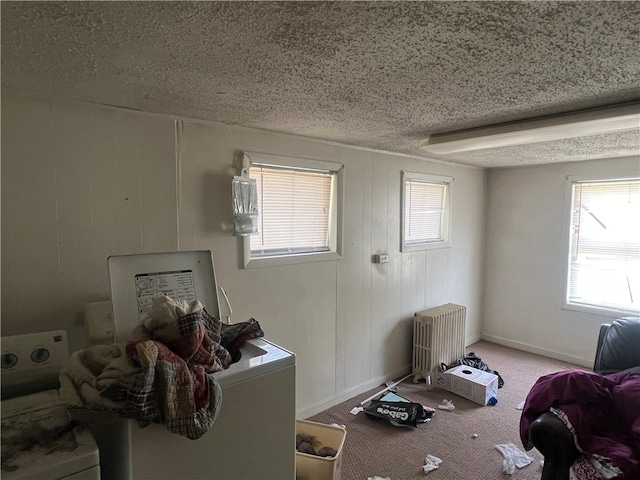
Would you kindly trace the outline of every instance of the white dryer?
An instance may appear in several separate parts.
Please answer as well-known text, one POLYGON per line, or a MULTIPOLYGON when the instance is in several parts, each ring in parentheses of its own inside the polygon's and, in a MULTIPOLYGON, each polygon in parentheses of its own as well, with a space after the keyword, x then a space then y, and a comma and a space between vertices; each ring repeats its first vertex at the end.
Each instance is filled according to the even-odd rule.
POLYGON ((2 456, 1 475, 4 480, 36 479, 41 480, 100 480, 99 451, 93 437, 88 430, 72 421, 65 405, 60 401, 57 390, 58 374, 68 356, 67 332, 55 331, 33 334, 2 337, 2 357, 1 448, 2 456))

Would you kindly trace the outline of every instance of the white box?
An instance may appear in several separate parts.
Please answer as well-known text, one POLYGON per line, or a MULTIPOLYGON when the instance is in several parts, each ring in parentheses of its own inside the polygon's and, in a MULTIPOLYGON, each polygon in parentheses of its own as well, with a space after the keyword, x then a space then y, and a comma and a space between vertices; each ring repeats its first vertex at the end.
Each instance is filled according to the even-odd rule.
POLYGON ((492 397, 497 400, 498 380, 497 375, 464 365, 450 369, 436 376, 436 382, 435 386, 444 389, 481 405, 487 405, 492 397))

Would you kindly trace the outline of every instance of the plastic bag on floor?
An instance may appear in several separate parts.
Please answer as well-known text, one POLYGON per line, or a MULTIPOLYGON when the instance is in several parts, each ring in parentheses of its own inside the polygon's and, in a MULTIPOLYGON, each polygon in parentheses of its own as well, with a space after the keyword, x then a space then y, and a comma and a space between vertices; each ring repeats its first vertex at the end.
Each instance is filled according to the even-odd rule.
POLYGON ((533 460, 533 458, 529 456, 512 443, 505 444, 494 445, 504 456, 503 465, 503 472, 509 474, 513 474, 516 468, 522 468, 530 464, 533 460))
POLYGON ((418 423, 424 423, 432 416, 434 412, 426 409, 420 403, 406 402, 391 402, 374 400, 364 409, 364 413, 371 418, 385 420, 395 426, 410 427, 417 427, 418 423))

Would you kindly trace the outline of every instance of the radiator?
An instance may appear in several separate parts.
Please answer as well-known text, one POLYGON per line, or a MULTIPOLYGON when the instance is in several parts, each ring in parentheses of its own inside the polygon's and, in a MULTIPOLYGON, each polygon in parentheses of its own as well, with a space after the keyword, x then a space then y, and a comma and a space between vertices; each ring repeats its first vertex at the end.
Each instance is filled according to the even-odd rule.
POLYGON ((438 372, 441 363, 448 364, 465 355, 465 327, 466 307, 449 303, 418 312, 414 314, 413 343, 413 382, 417 383, 421 378, 428 378, 428 374, 438 372))

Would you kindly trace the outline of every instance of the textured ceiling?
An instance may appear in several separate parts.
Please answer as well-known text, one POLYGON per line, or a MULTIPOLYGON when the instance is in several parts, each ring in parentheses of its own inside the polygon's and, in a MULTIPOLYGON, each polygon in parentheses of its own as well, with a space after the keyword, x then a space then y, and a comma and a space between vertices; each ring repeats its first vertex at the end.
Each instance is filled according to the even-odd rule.
POLYGON ((432 134, 640 99, 640 2, 478 2, 3 2, 2 6, 2 85, 15 88, 104 104, 289 133, 365 147, 487 167, 582 160, 640 154, 640 130, 531 145, 446 155, 430 155, 417 147, 418 141, 432 134))

